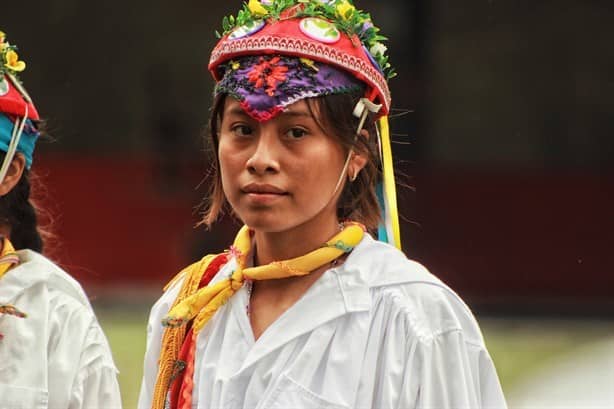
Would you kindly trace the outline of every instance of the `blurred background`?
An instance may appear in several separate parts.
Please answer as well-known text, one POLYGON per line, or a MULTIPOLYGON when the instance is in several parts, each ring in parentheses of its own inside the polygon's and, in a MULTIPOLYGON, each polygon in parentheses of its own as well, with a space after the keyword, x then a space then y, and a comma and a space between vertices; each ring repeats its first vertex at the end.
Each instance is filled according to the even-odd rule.
MULTIPOLYGON (((370 11, 375 22, 389 38, 390 57, 400 76, 391 81, 394 111, 392 121, 404 250, 453 287, 477 314, 512 407, 614 407, 614 393, 604 384, 614 373, 614 135, 614 6, 610 1, 444 0, 355 0, 356 7, 370 11)), ((46 121, 51 138, 38 144, 35 160, 41 206, 48 211, 47 227, 56 237, 48 243, 47 253, 84 284, 110 340, 118 364, 126 408, 134 407, 140 379, 147 312, 165 284, 182 267, 208 253, 229 245, 238 224, 226 218, 210 231, 198 226, 200 202, 207 191, 209 162, 203 137, 213 85, 205 67, 223 16, 236 11, 241 2, 112 0, 97 2, 50 0, 36 4, 14 1, 3 6, 0 25, 29 67, 21 76, 46 121)))

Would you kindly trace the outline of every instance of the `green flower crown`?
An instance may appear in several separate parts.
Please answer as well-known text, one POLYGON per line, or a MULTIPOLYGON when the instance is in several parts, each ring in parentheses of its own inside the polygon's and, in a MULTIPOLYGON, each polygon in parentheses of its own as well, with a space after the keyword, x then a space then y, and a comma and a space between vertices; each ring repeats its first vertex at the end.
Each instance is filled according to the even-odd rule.
POLYGON ((238 13, 236 17, 232 15, 223 17, 223 33, 215 32, 218 38, 230 33, 234 28, 253 24, 260 20, 266 19, 279 20, 285 10, 298 5, 304 6, 296 12, 296 17, 319 17, 331 21, 341 31, 350 36, 357 35, 362 43, 382 70, 386 79, 396 77, 396 72, 389 62, 389 57, 386 53, 388 49, 383 43, 387 38, 379 34, 380 29, 373 24, 370 14, 355 8, 352 0, 249 0, 238 13))
POLYGON ((20 61, 17 52, 17 47, 9 44, 6 40, 5 32, 0 31, 0 79, 4 78, 4 75, 7 73, 11 74, 16 77, 21 72, 25 69, 26 65, 24 61, 20 61))

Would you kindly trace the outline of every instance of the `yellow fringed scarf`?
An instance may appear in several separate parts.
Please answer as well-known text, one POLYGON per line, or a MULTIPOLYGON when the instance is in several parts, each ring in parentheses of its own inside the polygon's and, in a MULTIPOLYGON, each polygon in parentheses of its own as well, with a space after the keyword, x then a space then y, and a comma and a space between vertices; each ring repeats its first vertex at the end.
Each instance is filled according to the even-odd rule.
POLYGON ((237 267, 228 278, 198 290, 198 286, 205 272, 217 255, 209 255, 182 271, 178 276, 186 277, 182 288, 169 313, 163 320, 163 325, 167 327, 163 336, 159 364, 159 371, 152 402, 152 409, 164 409, 168 391, 176 366, 176 361, 187 331, 185 324, 193 320, 192 330, 195 336, 206 324, 220 307, 226 303, 230 297, 242 287, 246 279, 253 280, 278 279, 305 275, 316 269, 329 263, 352 250, 363 239, 365 228, 360 223, 349 222, 344 224, 344 229, 319 248, 305 255, 289 260, 272 262, 266 265, 246 268, 245 264, 252 245, 251 240, 252 235, 248 227, 244 226, 238 233, 228 255, 236 257, 237 267))
POLYGON ((195 318, 193 326, 194 332, 198 333, 220 307, 237 291, 243 286, 245 279, 256 280, 278 279, 305 275, 318 268, 331 262, 352 249, 363 237, 364 229, 360 224, 351 223, 321 247, 303 256, 284 261, 274 262, 261 266, 245 268, 246 258, 251 248, 251 234, 248 227, 244 226, 239 232, 230 251, 237 259, 237 267, 229 278, 203 288, 174 307, 170 311, 163 321, 163 325, 173 327, 180 326, 195 318))

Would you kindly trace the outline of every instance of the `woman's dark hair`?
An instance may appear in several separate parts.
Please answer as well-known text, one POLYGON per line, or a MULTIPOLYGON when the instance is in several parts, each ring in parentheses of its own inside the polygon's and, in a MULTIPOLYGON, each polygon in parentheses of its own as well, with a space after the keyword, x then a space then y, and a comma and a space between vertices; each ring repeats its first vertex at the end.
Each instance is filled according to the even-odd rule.
MULTIPOLYGON (((338 217, 342 220, 349 219, 361 222, 370 230, 376 229, 381 219, 380 210, 376 193, 376 184, 381 178, 381 171, 377 151, 377 132, 373 115, 367 118, 364 128, 369 134, 369 139, 361 135, 356 136, 356 130, 360 120, 353 115, 354 107, 364 92, 349 94, 338 94, 306 99, 310 110, 313 116, 323 130, 337 138, 347 154, 350 149, 365 156, 368 160, 365 166, 359 173, 356 179, 351 183, 346 181, 337 206, 338 217)), ((202 223, 210 227, 223 212, 226 202, 222 186, 219 164, 218 151, 218 140, 219 128, 222 122, 225 99, 224 94, 215 98, 209 122, 209 139, 212 143, 211 153, 213 157, 212 163, 210 191, 205 201, 202 223)))
MULTIPOLYGON (((31 199, 31 179, 33 175, 25 169, 20 179, 13 189, 5 195, 0 197, 0 222, 6 224, 10 229, 10 238, 11 242, 16 249, 30 249, 42 253, 44 242, 41 232, 38 225, 38 210, 35 204, 31 199)), ((3 152, 0 156, 0 164, 3 160, 5 155, 3 152)))

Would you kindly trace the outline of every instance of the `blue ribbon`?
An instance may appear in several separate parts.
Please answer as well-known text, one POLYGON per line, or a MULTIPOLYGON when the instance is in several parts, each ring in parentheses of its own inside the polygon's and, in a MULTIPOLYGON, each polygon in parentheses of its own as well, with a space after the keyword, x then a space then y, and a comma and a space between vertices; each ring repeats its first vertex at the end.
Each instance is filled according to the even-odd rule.
MULTIPOLYGON (((26 122, 25 126, 17 147, 17 151, 22 153, 26 160, 26 166, 29 170, 33 161, 33 154, 36 142, 40 134, 36 129, 32 121, 28 119, 26 122)), ((7 153, 14 127, 14 122, 9 119, 6 115, 0 113, 0 150, 7 153)))

